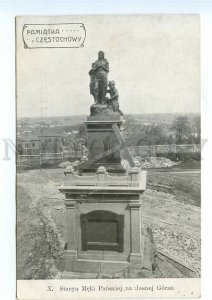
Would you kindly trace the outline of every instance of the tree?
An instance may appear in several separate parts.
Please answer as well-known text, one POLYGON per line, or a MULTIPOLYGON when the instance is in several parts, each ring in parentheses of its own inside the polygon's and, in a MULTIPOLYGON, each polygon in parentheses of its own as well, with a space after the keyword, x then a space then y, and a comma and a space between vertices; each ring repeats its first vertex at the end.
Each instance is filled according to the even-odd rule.
POLYGON ((87 133, 86 130, 86 125, 84 124, 80 124, 78 127, 78 133, 76 135, 76 139, 81 139, 85 140, 86 138, 87 133))
POLYGON ((177 116, 173 122, 172 127, 172 128, 176 133, 176 144, 182 144, 187 143, 190 137, 191 133, 191 124, 189 118, 186 116, 177 116))
POLYGON ((136 123, 133 119, 130 119, 128 118, 125 123, 124 125, 124 129, 123 133, 124 137, 125 140, 128 145, 132 145, 137 146, 146 141, 146 136, 145 127, 140 124, 136 123))
POLYGON ((195 138, 195 143, 200 144, 201 142, 201 120, 200 115, 195 115, 194 118, 194 125, 195 135, 196 133, 195 138))
POLYGON ((150 145, 158 145, 167 144, 168 142, 168 137, 166 128, 164 129, 163 125, 156 124, 152 124, 148 126, 146 131, 147 139, 147 144, 150 145))

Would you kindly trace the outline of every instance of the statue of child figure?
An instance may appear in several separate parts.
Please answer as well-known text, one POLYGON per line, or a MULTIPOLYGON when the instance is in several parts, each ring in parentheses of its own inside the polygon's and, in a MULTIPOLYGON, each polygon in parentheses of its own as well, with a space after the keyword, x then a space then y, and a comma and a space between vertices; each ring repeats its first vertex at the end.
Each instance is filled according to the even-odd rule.
POLYGON ((109 92, 110 98, 107 98, 107 101, 108 107, 112 108, 114 112, 119 112, 121 116, 122 115, 123 115, 122 111, 119 108, 119 101, 118 103, 119 96, 118 92, 115 86, 115 82, 113 81, 109 81, 109 85, 108 83, 109 89, 107 91, 108 94, 109 92))

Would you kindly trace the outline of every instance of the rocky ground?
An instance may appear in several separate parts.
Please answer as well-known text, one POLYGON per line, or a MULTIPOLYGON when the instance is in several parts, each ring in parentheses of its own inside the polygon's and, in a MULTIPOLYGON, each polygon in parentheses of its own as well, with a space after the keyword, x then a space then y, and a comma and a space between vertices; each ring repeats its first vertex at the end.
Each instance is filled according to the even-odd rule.
POLYGON ((144 158, 136 157, 135 159, 139 162, 140 162, 142 168, 148 169, 149 168, 166 168, 176 166, 180 164, 180 162, 176 162, 171 160, 167 158, 161 157, 150 157, 144 158))
POLYGON ((196 206, 179 202, 174 195, 147 189, 145 193, 144 198, 144 214, 143 212, 144 223, 152 228, 154 238, 158 251, 163 253, 188 267, 195 272, 197 276, 200 276, 200 208, 196 206))
MULTIPOLYGON (((64 196, 57 190, 65 178, 61 169, 44 169, 42 170, 33 170, 18 172, 17 178, 17 279, 35 279, 54 278, 58 270, 62 267, 61 263, 65 241, 65 209, 63 204, 64 196)), ((200 174, 175 174, 150 171, 148 174, 148 188, 145 193, 143 202, 144 206, 143 214, 145 226, 150 226, 152 229, 157 249, 172 258, 184 264, 193 270, 198 278, 200 274, 200 174)), ((171 263, 160 257, 158 259, 158 269, 154 277, 182 277, 182 274, 175 269, 171 263)))

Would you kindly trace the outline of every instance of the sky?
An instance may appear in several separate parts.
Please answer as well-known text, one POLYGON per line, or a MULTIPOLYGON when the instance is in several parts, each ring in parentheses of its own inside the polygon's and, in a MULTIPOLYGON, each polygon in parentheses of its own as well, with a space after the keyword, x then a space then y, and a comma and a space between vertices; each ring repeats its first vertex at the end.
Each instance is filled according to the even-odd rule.
POLYGON ((198 15, 157 15, 105 16, 96 16, 30 17, 18 17, 16 25, 17 39, 17 117, 38 117, 80 115, 78 114, 89 115, 90 106, 94 103, 89 91, 89 83, 90 79, 88 73, 92 64, 97 58, 99 50, 103 50, 110 65, 109 80, 114 80, 119 94, 119 101, 121 109, 125 114, 160 113, 198 113, 200 109, 200 27, 198 15), (86 37, 83 48, 25 49, 22 37, 23 24, 73 23, 79 22, 84 24, 86 29, 86 37))

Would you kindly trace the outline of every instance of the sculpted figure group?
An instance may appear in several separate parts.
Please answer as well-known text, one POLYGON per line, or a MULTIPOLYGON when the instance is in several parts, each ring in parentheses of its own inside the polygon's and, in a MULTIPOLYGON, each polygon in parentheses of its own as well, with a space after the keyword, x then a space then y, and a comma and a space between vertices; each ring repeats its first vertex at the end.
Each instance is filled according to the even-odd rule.
POLYGON ((109 63, 107 59, 105 58, 104 53, 103 51, 99 51, 98 56, 98 60, 96 60, 93 64, 92 62, 92 67, 90 71, 89 70, 90 80, 90 93, 94 98, 94 100, 95 104, 106 105, 115 112, 119 112, 122 116, 123 114, 119 108, 119 104, 118 99, 119 97, 118 92, 115 86, 115 82, 110 80, 108 84, 109 63), (106 97, 108 93, 109 97, 106 97))

